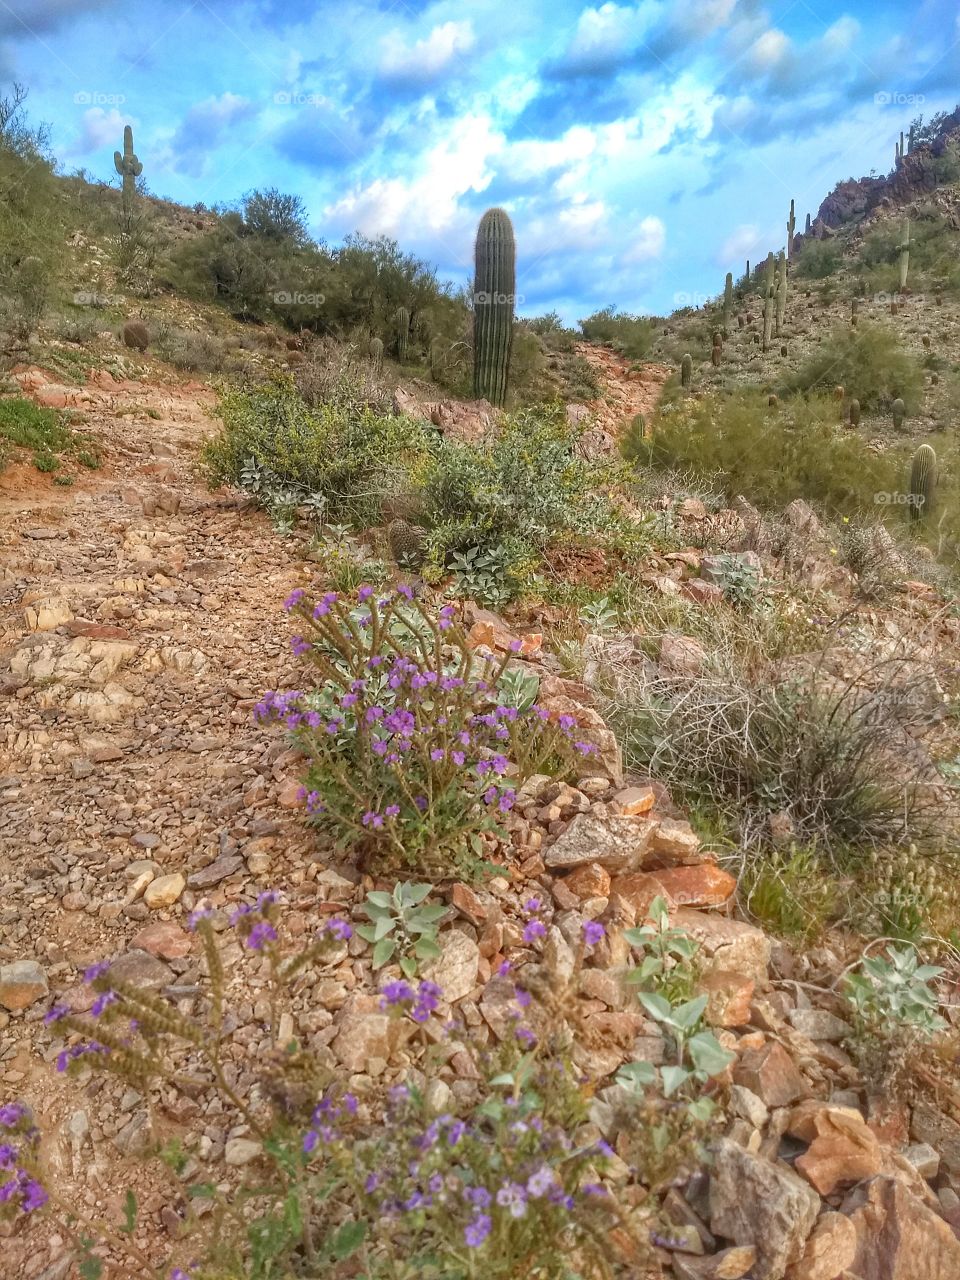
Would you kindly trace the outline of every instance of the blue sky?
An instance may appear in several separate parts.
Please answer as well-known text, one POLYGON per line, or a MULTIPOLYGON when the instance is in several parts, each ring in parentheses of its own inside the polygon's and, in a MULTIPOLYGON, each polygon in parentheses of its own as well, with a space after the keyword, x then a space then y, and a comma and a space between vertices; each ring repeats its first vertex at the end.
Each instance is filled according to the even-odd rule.
POLYGON ((799 224, 839 179, 891 168, 895 139, 913 116, 953 108, 960 99, 960 16, 955 0, 821 0, 763 4, 755 0, 617 0, 596 4, 563 0, 176 0, 0 0, 0 80, 22 79, 31 89, 31 114, 52 123, 54 149, 64 167, 113 179, 112 153, 129 121, 151 191, 188 203, 234 202, 254 187, 275 186, 303 196, 315 235, 333 244, 353 230, 391 235, 459 285, 469 281, 476 220, 493 203, 509 209, 517 232, 521 314, 557 309, 571 322, 610 302, 630 311, 662 313, 720 290, 724 273, 781 246, 790 197, 795 197, 799 224))

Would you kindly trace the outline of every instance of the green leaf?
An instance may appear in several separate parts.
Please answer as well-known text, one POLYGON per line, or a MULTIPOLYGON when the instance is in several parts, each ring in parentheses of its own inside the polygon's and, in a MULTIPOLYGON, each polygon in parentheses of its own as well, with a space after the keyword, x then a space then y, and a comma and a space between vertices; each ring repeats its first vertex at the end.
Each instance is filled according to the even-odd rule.
POLYGON ((734 1059, 735 1055, 723 1047, 712 1032, 704 1031, 691 1037, 687 1043, 686 1048, 695 1067, 709 1076, 719 1075, 734 1059))
POLYGON ((372 962, 374 970, 381 968, 390 960, 396 949, 396 941, 388 937, 379 940, 374 947, 372 962))
POLYGON ((446 914, 448 909, 445 905, 439 904, 426 906, 421 908, 412 919, 418 922, 424 921, 431 924, 440 919, 446 914))
POLYGON ((620 1068, 616 1076, 616 1082, 626 1088, 631 1089, 639 1089, 654 1084, 657 1078, 657 1070, 651 1063, 643 1061, 635 1061, 626 1064, 620 1068))
POLYGON ((639 948, 645 946, 655 935, 655 930, 649 926, 642 926, 644 927, 628 929, 623 932, 624 939, 631 945, 639 948))
POLYGON ((677 1066, 663 1066, 661 1070, 664 1096, 669 1097, 689 1078, 691 1073, 684 1068, 677 1066))
POLYGON ((216 1194, 216 1186, 212 1183, 194 1183, 187 1186, 187 1193, 191 1198, 198 1199, 213 1199, 216 1194))
POLYGON ((501 1073, 492 1078, 488 1082, 490 1086, 513 1086, 515 1082, 514 1077, 512 1073, 501 1073))
POLYGON ((408 882, 404 882, 400 887, 402 904, 406 906, 416 906, 426 898, 430 892, 433 886, 430 884, 415 884, 408 882))
POLYGON ((394 920, 388 916, 377 920, 374 927, 374 941, 378 942, 383 938, 393 931, 395 924, 394 920))
POLYGON ((706 1008, 708 1001, 708 997, 704 995, 681 1004, 673 1009, 671 1022, 678 1028, 684 1030, 689 1030, 697 1024, 706 1008))
POLYGON ((137 1199, 132 1189, 127 1188, 124 1204, 124 1223, 121 1230, 127 1234, 132 1234, 137 1225, 138 1207, 137 1199))
POLYGON ((375 926, 371 925, 356 925, 355 928, 356 933, 365 940, 372 943, 376 940, 375 926))
POLYGON ((331 1250, 336 1261, 340 1261, 346 1259, 358 1249, 365 1239, 367 1231, 367 1225, 365 1221, 352 1221, 343 1224, 336 1232, 331 1243, 331 1250))
POLYGON ((438 957, 443 953, 440 947, 432 938, 421 938, 416 943, 414 947, 414 952, 418 959, 430 959, 438 957))
POLYGON ((654 993, 644 992, 638 992, 638 1000, 656 1021, 670 1021, 673 1010, 669 1002, 663 997, 654 993))
POLYGON ((412 979, 416 973, 417 967, 416 961, 411 956, 404 956, 399 959, 399 966, 404 976, 408 979, 412 979))
POLYGON ((80 1263, 78 1269, 80 1280, 99 1280, 103 1273, 103 1263, 97 1258, 92 1255, 87 1254, 80 1263))
POLYGON ((393 905, 393 898, 389 893, 382 891, 371 891, 367 896, 364 905, 364 909, 369 904, 382 909, 390 910, 393 905))

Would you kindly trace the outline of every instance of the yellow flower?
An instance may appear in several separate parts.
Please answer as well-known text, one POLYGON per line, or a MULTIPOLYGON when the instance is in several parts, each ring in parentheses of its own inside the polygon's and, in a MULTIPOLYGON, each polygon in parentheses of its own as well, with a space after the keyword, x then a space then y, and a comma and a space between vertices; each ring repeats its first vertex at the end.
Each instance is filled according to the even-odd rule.
POLYGON ((838 554, 837 549, 838 548, 830 548, 830 554, 832 555, 836 555, 838 554))

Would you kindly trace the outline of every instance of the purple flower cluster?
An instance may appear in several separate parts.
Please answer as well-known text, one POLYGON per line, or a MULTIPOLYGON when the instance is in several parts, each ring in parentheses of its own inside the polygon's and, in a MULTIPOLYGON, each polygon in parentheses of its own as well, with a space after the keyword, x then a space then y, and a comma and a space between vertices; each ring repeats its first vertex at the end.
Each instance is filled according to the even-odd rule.
POLYGON ((355 1116, 358 1110, 358 1099, 351 1093, 346 1093, 338 1101, 324 1094, 313 1113, 311 1128, 306 1131, 302 1140, 302 1150, 304 1155, 311 1156, 321 1144, 328 1144, 338 1140, 342 1135, 335 1125, 346 1115, 355 1116))
POLYGON ((386 1010, 395 1009, 408 1013, 412 1020, 418 1023, 425 1023, 438 1006, 442 995, 442 989, 436 984, 426 980, 421 981, 416 992, 409 983, 403 980, 390 981, 383 987, 381 995, 381 1008, 386 1010))
POLYGON ((19 1163, 24 1145, 35 1146, 39 1138, 39 1132, 33 1124, 27 1107, 21 1103, 11 1103, 0 1106, 0 1172, 11 1173, 11 1177, 0 1185, 0 1204, 17 1204, 24 1213, 31 1213, 47 1203, 49 1196, 41 1184, 19 1163))

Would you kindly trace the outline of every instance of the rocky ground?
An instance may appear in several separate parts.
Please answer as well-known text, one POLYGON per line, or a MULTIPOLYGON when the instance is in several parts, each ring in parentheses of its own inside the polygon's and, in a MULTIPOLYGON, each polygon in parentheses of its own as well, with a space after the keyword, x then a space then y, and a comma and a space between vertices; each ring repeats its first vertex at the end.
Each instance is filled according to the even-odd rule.
MULTIPOLYGON (((33 1106, 62 1196, 117 1215, 138 1154, 154 1136, 200 1132, 194 1158, 226 1179, 258 1156, 257 1144, 219 1118, 89 1075, 66 1079, 52 1065, 65 1041, 42 1017, 55 1000, 83 1012, 93 1000, 80 975, 93 961, 109 958, 128 981, 168 993, 185 1015, 193 1012, 200 964, 184 916, 203 901, 220 910, 281 887, 293 933, 308 933, 329 913, 351 914, 371 884, 325 857, 300 821, 296 759, 276 729, 255 724, 250 711, 264 689, 288 687, 297 667, 288 652, 279 603, 318 572, 254 510, 206 490, 195 471, 198 442, 212 427, 213 396, 198 384, 119 382, 103 375, 72 391, 104 456, 104 468, 70 490, 10 467, 0 482, 0 1066, 0 1093, 33 1106)), ((555 711, 574 709, 599 748, 601 764, 573 787, 541 777, 523 792, 513 828, 516 874, 478 887, 447 885, 441 957, 427 973, 445 990, 440 1022, 455 1014, 481 1040, 507 1034, 507 988, 496 972, 504 958, 556 988, 570 980, 574 948, 585 918, 609 926, 572 992, 577 1062, 596 1084, 593 1123, 620 1150, 610 1076, 625 1060, 663 1057, 664 1042, 623 984, 630 957, 618 927, 641 920, 655 894, 669 899, 677 922, 701 943, 710 1022, 734 1052, 728 1123, 711 1172, 669 1192, 664 1208, 674 1233, 660 1239, 659 1267, 682 1280, 943 1280, 960 1274, 960 1115, 949 1090, 910 1107, 874 1096, 840 1043, 848 1031, 835 980, 849 956, 824 948, 800 958, 733 914, 734 879, 712 859, 654 781, 622 778, 615 744, 582 688, 553 676, 529 638, 524 658, 543 673, 542 700, 555 711), (521 902, 534 891, 543 898, 543 944, 523 944, 521 902)), ((356 936, 301 992, 288 1025, 270 1026, 257 956, 238 965, 231 989, 239 1042, 255 1053, 297 1035, 332 1060, 356 1088, 410 1069, 416 1053, 380 1010, 367 945, 356 936)), ((42 1227, 15 1229, 3 1249, 7 1275, 37 1280, 73 1280, 63 1238, 42 1227)), ((606 432, 651 403, 662 370, 631 378, 605 353, 596 356, 612 389, 606 432)), ((149 1249, 179 1221, 159 1183, 142 1185, 142 1245, 149 1249)), ((472 1061, 464 1045, 440 1072, 438 1088, 469 1094, 472 1061)), ((511 639, 497 619, 473 613, 473 642, 497 649, 511 639)), ((63 390, 25 369, 19 385, 40 402, 56 403, 63 390)))

